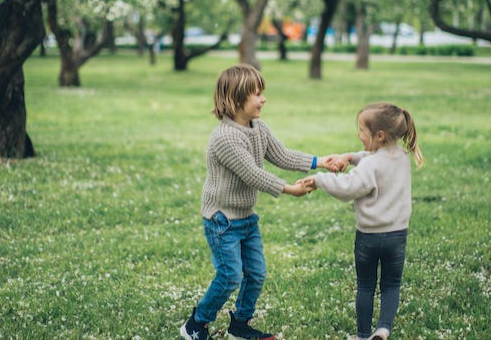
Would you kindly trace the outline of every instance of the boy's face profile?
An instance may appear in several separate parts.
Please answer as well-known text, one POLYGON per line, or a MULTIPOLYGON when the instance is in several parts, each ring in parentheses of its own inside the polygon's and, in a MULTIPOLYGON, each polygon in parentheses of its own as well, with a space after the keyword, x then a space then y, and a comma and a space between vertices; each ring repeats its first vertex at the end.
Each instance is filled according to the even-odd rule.
POLYGON ((251 66, 245 65, 238 65, 223 71, 218 79, 215 90, 214 99, 214 107, 212 111, 219 120, 226 116, 245 125, 249 123, 252 119, 260 117, 260 111, 266 100, 262 93, 265 89, 265 82, 263 77, 260 72, 251 66))
POLYGON ((256 118, 260 118, 261 110, 265 103, 266 99, 262 91, 257 89, 256 92, 250 94, 247 98, 242 107, 236 114, 236 118, 247 123, 256 118))

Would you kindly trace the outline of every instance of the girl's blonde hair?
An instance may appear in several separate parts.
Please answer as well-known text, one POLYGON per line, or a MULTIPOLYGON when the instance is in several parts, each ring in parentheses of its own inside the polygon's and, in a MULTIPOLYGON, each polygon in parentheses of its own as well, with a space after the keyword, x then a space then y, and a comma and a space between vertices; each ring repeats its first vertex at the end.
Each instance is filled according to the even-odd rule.
POLYGON ((214 97, 214 107, 212 111, 220 121, 225 116, 233 119, 239 109, 242 109, 249 95, 264 91, 265 89, 265 81, 262 75, 258 70, 251 66, 246 64, 243 64, 231 67, 222 72, 217 82, 214 97))
POLYGON ((372 138, 380 131, 384 131, 386 138, 385 143, 394 143, 401 138, 407 152, 411 153, 414 158, 417 168, 421 169, 424 165, 425 160, 418 144, 416 128, 413 119, 408 111, 400 108, 393 104, 380 102, 370 104, 366 106, 358 112, 357 119, 363 113, 369 113, 365 122, 366 126, 369 130, 372 138))

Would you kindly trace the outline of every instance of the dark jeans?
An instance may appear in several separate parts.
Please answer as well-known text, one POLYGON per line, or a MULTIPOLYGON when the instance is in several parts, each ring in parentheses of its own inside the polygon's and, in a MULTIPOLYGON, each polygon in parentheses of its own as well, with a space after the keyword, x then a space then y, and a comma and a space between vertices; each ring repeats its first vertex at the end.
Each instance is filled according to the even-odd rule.
POLYGON ((236 308, 235 317, 239 320, 247 320, 252 318, 257 300, 261 292, 266 275, 266 267, 263 252, 263 246, 258 224, 259 217, 255 214, 243 219, 228 219, 222 212, 218 212, 210 219, 203 218, 205 233, 212 255, 212 261, 217 273, 205 295, 199 303, 195 315, 196 322, 208 322, 215 321, 217 313, 228 299, 233 291, 240 287, 236 302, 236 308))
POLYGON ((380 262, 380 290, 381 298, 379 318, 377 324, 377 328, 386 328, 390 331, 392 327, 399 303, 399 294, 405 258, 405 254, 407 235, 407 229, 399 231, 386 233, 363 233, 357 230, 355 245, 355 260, 357 276, 357 293, 356 304, 358 336, 362 338, 370 337, 371 331, 374 302, 374 295, 378 278, 377 271, 380 262))

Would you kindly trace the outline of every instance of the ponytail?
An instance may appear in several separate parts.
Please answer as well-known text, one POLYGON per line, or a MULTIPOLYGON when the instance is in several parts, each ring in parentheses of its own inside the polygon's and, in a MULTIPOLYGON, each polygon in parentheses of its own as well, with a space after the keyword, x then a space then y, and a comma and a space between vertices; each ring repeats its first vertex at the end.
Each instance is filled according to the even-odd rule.
POLYGON ((402 113, 403 113, 407 129, 403 134, 402 137, 405 149, 412 154, 416 164, 417 168, 420 169, 424 166, 425 161, 422 153, 419 147, 417 140, 417 134, 415 125, 413 120, 410 114, 406 109, 402 109, 402 113))

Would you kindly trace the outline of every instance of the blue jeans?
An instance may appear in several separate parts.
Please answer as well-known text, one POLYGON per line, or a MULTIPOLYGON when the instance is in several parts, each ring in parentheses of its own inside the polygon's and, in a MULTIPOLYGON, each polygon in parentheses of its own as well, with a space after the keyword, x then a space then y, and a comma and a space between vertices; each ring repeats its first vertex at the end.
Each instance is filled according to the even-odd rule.
POLYGON ((203 298, 198 304, 194 318, 199 322, 211 322, 215 320, 217 313, 229 298, 233 291, 240 287, 236 302, 236 308, 235 317, 239 320, 247 320, 252 318, 257 300, 261 292, 266 275, 266 268, 262 242, 258 224, 259 217, 255 214, 243 219, 228 219, 222 212, 217 212, 210 220, 203 218, 205 234, 212 254, 212 261, 216 271, 216 275, 203 298))
POLYGON ((378 278, 377 271, 380 262, 380 290, 381 298, 379 318, 377 324, 377 328, 386 328, 390 331, 392 327, 399 304, 399 294, 405 258, 405 254, 407 235, 407 229, 404 230, 386 233, 363 233, 357 230, 355 245, 355 260, 357 276, 357 293, 356 304, 358 336, 365 339, 371 335, 371 330, 374 302, 374 295, 378 278))

